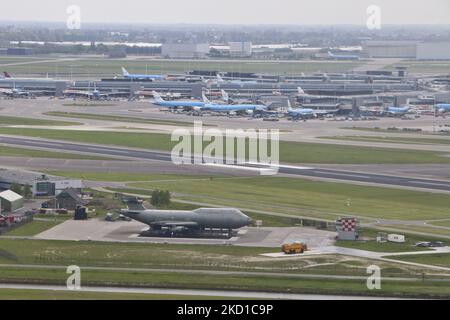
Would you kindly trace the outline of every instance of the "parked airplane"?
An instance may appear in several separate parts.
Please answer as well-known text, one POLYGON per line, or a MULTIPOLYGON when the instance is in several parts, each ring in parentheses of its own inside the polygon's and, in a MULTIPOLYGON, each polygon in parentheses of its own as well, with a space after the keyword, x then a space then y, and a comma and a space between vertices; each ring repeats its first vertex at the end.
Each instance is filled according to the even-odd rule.
POLYGON ((334 97, 332 96, 314 95, 309 94, 304 91, 301 87, 298 87, 297 89, 298 91, 297 96, 300 97, 310 98, 321 99, 329 99, 334 97))
POLYGON ((267 106, 259 104, 223 104, 211 103, 204 95, 203 98, 205 102, 205 106, 200 110, 203 111, 219 112, 232 113, 243 113, 252 114, 256 111, 263 111, 267 110, 267 106))
POLYGON ((2 79, 15 80, 46 80, 50 79, 47 74, 46 78, 20 78, 12 76, 11 74, 6 71, 3 71, 3 75, 2 79))
POLYGON ((19 88, 16 87, 15 83, 13 83, 13 87, 11 88, 0 88, 0 94, 3 94, 7 96, 15 98, 16 97, 21 97, 26 96, 28 97, 32 95, 32 92, 23 90, 19 88))
POLYGON ((435 108, 438 113, 441 114, 445 113, 450 112, 450 104, 439 104, 435 105, 435 108))
POLYGON ((90 88, 87 90, 68 89, 63 92, 65 96, 79 96, 84 97, 88 99, 99 100, 108 98, 113 97, 130 95, 129 94, 128 92, 112 92, 104 93, 98 90, 94 81, 94 88, 92 91, 90 88))
POLYGON ((138 80, 165 80, 165 76, 152 74, 130 74, 123 66, 122 68, 122 72, 123 76, 125 79, 138 80))
POLYGON ((332 59, 339 60, 360 60, 360 57, 357 55, 340 54, 338 55, 331 53, 333 52, 328 51, 328 57, 332 59))
POLYGON ((219 84, 225 83, 242 85, 243 84, 256 84, 259 82, 252 80, 225 80, 218 74, 217 73, 216 79, 216 83, 219 84))
POLYGON ((172 235, 179 233, 199 233, 207 229, 227 229, 231 235, 232 230, 244 227, 252 224, 252 219, 247 216, 237 209, 229 208, 202 208, 191 211, 165 210, 145 210, 145 208, 137 208, 131 209, 121 210, 121 214, 125 216, 148 225, 149 225, 151 230, 167 231, 172 235))
POLYGON ((290 101, 288 99, 288 115, 293 119, 305 119, 316 118, 319 116, 323 116, 328 114, 332 114, 337 112, 337 110, 331 110, 333 111, 325 110, 320 110, 308 108, 292 108, 291 105, 290 101))
POLYGON ((204 107, 206 103, 203 101, 192 101, 188 100, 176 101, 165 101, 156 91, 152 91, 154 99, 152 103, 159 106, 171 108, 190 108, 195 110, 199 110, 204 107))
POLYGON ((411 108, 407 106, 405 107, 388 107, 385 111, 385 113, 395 116, 399 116, 404 115, 410 112, 411 108))

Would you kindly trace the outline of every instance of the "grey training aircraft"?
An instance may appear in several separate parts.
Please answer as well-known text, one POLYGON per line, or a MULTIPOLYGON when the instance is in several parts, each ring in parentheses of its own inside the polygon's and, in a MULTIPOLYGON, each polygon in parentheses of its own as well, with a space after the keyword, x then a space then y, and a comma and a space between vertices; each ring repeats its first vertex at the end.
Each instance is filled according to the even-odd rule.
POLYGON ((206 229, 227 229, 230 233, 234 229, 238 229, 250 225, 253 220, 237 209, 231 208, 202 208, 191 211, 169 210, 139 210, 133 209, 122 210, 121 214, 135 220, 146 224, 150 226, 152 230, 167 230, 173 234, 177 233, 200 232, 206 229))

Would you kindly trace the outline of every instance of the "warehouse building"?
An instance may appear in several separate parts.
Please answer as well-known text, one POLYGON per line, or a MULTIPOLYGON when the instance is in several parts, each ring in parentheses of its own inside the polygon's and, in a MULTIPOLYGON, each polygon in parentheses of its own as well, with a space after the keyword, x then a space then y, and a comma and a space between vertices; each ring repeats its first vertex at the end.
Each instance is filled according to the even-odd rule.
POLYGON ((417 47, 418 41, 365 41, 363 44, 363 51, 362 49, 363 56, 370 58, 410 58, 415 59, 417 55, 417 47))
POLYGON ((446 42, 422 42, 417 45, 417 60, 450 60, 450 42, 448 41, 446 42))
POLYGON ((24 200, 22 196, 10 190, 7 190, 0 193, 0 202, 1 212, 7 212, 9 213, 14 212, 22 208, 23 206, 24 200))
POLYGON ((43 174, 29 171, 22 171, 6 169, 0 169, 0 189, 8 189, 15 183, 22 186, 29 185, 31 186, 33 196, 53 196, 57 195, 68 188, 72 188, 81 192, 83 185, 81 180, 71 179, 43 174))
POLYGON ((33 49, 31 48, 18 47, 16 48, 7 48, 7 55, 26 56, 34 55, 35 53, 33 49))
POLYGON ((231 57, 244 58, 253 56, 252 55, 252 42, 229 42, 229 52, 231 57))
POLYGON ((399 58, 423 60, 450 60, 450 41, 376 41, 367 41, 363 43, 363 56, 370 58, 399 58))
POLYGON ((162 58, 179 59, 203 59, 208 57, 210 50, 210 45, 205 43, 206 44, 185 44, 176 43, 172 44, 162 44, 162 58))

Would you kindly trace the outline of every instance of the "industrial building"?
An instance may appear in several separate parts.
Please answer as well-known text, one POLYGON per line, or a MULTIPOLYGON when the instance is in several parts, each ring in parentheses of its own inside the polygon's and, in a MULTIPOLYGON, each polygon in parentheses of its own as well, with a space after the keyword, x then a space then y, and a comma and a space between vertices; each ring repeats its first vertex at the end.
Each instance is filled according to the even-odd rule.
POLYGON ((13 183, 19 184, 20 186, 31 185, 32 195, 35 196, 53 196, 57 195, 68 188, 72 188, 81 192, 83 185, 81 180, 69 179, 28 171, 20 171, 5 169, 0 169, 0 189, 9 189, 13 183))
POLYGON ((231 57, 241 58, 250 57, 252 56, 252 42, 229 42, 229 52, 231 57))
POLYGON ((445 42, 422 42, 417 45, 417 55, 416 60, 450 60, 450 41, 445 42))
POLYGON ((22 208, 23 206, 24 200, 22 196, 10 190, 7 190, 0 193, 0 200, 1 212, 14 212, 22 208))
POLYGON ((16 48, 7 48, 7 55, 27 56, 33 55, 35 54, 34 49, 30 48, 18 47, 14 47, 16 48))
POLYGON ((208 57, 210 50, 210 45, 206 43, 202 44, 187 44, 174 43, 170 44, 162 44, 162 52, 161 54, 163 58, 178 59, 203 59, 208 57))
POLYGON ((417 56, 417 47, 418 41, 365 41, 363 44, 363 51, 362 49, 363 56, 370 58, 408 58, 415 59, 417 56))
POLYGON ((367 41, 363 43, 363 56, 370 58, 399 58, 423 60, 450 60, 450 41, 437 41, 433 42, 425 41, 367 41))

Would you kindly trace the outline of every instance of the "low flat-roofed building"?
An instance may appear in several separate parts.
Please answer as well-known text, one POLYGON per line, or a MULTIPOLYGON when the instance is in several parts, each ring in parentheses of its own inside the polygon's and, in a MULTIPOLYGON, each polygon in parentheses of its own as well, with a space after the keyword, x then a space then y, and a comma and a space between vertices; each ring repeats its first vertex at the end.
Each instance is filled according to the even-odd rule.
POLYGON ((80 193, 83 186, 82 180, 73 179, 69 179, 62 177, 48 175, 30 171, 4 169, 0 169, 0 189, 9 189, 14 182, 22 186, 29 185, 30 184, 33 196, 53 196, 57 195, 64 190, 68 188, 72 188, 78 190, 80 193))
POLYGON ((363 55, 369 58, 411 58, 415 59, 417 56, 417 48, 419 41, 394 41, 390 40, 384 41, 374 41, 365 41, 363 44, 363 55))
POLYGON ((163 58, 180 59, 202 59, 207 58, 210 51, 210 45, 206 43, 202 44, 178 43, 168 43, 162 45, 162 52, 161 54, 163 58))

